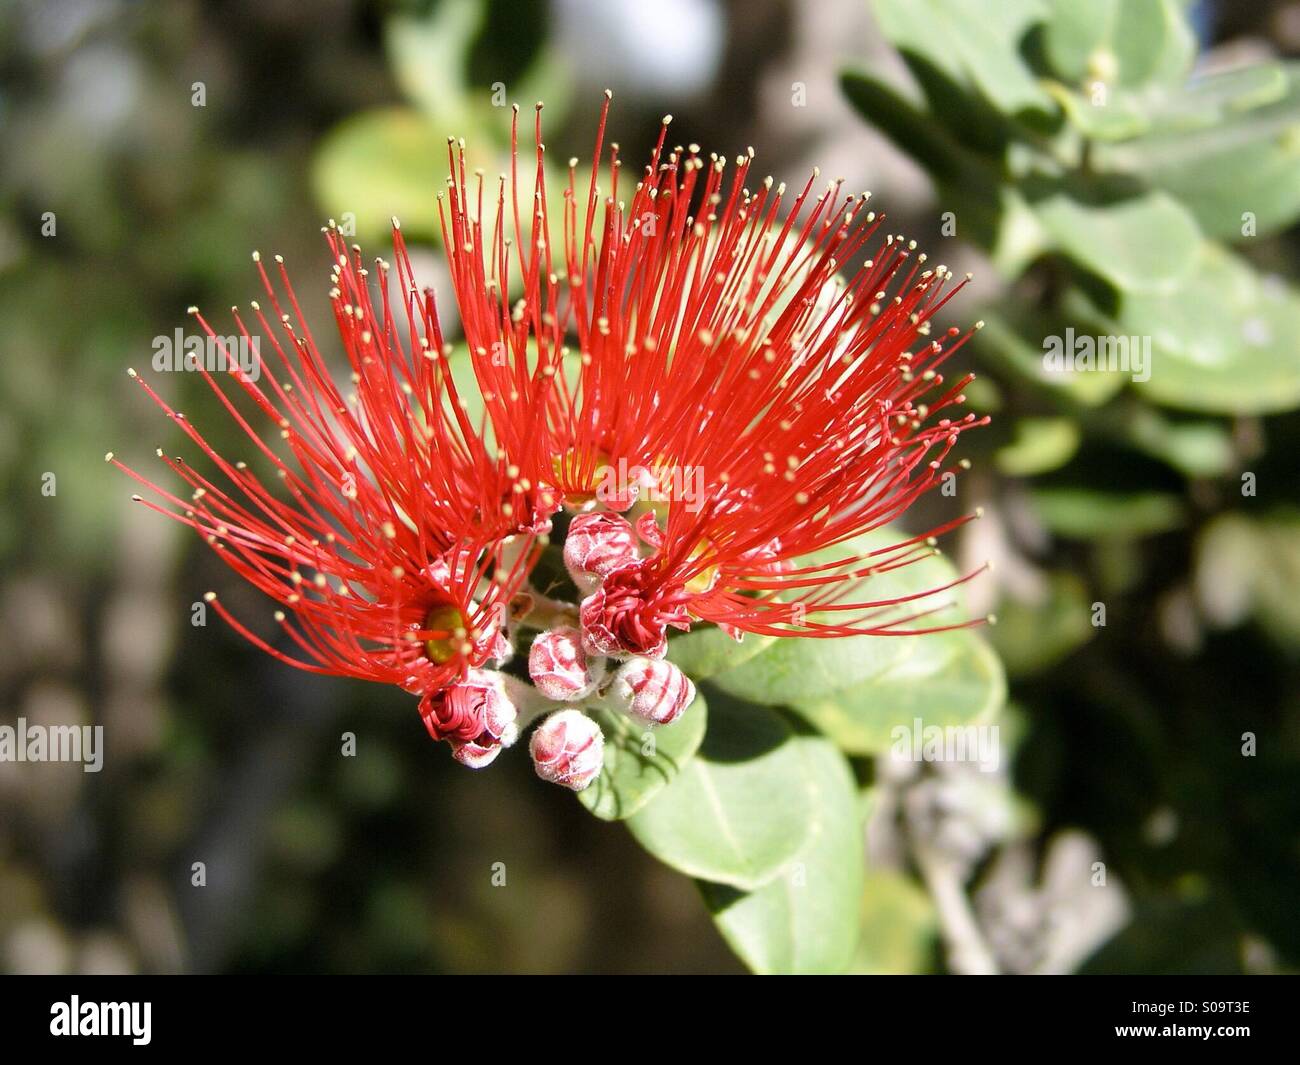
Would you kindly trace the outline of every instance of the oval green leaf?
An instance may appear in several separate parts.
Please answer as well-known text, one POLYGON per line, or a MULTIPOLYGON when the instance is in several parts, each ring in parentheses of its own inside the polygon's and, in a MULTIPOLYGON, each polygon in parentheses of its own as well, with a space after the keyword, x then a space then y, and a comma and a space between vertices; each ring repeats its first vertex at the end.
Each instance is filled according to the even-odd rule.
POLYGON ((669 640, 667 658, 694 679, 702 679, 736 667, 756 656, 774 641, 774 636, 746 633, 739 643, 715 626, 701 626, 669 640))
POLYGON ((933 902, 922 887, 903 873, 892 869, 880 869, 867 874, 861 904, 859 946, 850 970, 855 975, 909 975, 930 971, 939 933, 939 924, 933 902))
POLYGON ((446 175, 446 141, 415 109, 402 107, 362 112, 341 122, 321 142, 312 161, 312 182, 318 202, 339 220, 354 216, 357 236, 365 242, 384 238, 390 230, 392 216, 400 219, 407 235, 429 239, 440 236, 435 195, 446 175))
POLYGON ((1220 413, 1257 414, 1286 411, 1300 404, 1300 298, 1283 280, 1262 278, 1251 265, 1217 245, 1207 244, 1191 277, 1175 291, 1163 294, 1130 294, 1121 307, 1117 331, 1137 336, 1150 336, 1152 348, 1149 380, 1134 382, 1136 388, 1158 402, 1183 409, 1220 413))
POLYGON ((896 728, 912 729, 917 718, 926 726, 956 727, 983 724, 996 715, 1006 698, 1006 681, 1001 662, 984 640, 968 629, 932 635, 919 639, 916 651, 866 683, 818 698, 795 702, 792 707, 849 754, 869 755, 889 750, 896 728))
MULTIPOLYGON (((740 698, 766 705, 787 705, 833 692, 870 680, 914 652, 918 638, 904 635, 867 635, 833 638, 783 636, 739 668, 717 674, 711 679, 720 689, 740 698)), ((880 601, 918 594, 956 580, 956 571, 942 555, 937 554, 865 579, 858 595, 880 601)), ((834 562, 854 553, 864 554, 906 540, 906 534, 883 528, 807 557, 800 562, 834 562)), ((916 622, 922 627, 962 620, 960 587, 904 605, 909 613, 941 607, 945 608, 916 622)))
POLYGON ((1124 291, 1170 290, 1193 269, 1203 239, 1193 215, 1172 197, 1158 190, 1118 199, 1104 198, 1090 203, 1061 188, 1047 195, 1031 196, 1032 207, 1059 252, 1078 266, 1124 291))
POLYGON ((1053 68, 1065 80, 1078 84, 1100 77, 1123 86, 1136 87, 1152 82, 1176 83, 1185 77, 1195 54, 1196 40, 1183 12, 1173 0, 1050 0, 1051 15, 1044 28, 1044 49, 1053 68))
POLYGON ((696 756, 683 767, 674 780, 626 822, 634 837, 655 857, 686 875, 750 891, 765 884, 793 859, 807 839, 815 815, 806 759, 795 744, 791 727, 775 712, 757 705, 745 704, 710 693, 710 720, 707 734, 696 756))
POLYGON ((748 894, 725 885, 703 882, 699 885, 719 930, 737 955, 754 971, 761 974, 831 974, 843 972, 853 960, 857 944, 863 877, 863 841, 854 779, 844 756, 827 740, 814 736, 797 736, 791 744, 804 762, 805 777, 815 810, 808 837, 793 861, 766 885, 748 894))

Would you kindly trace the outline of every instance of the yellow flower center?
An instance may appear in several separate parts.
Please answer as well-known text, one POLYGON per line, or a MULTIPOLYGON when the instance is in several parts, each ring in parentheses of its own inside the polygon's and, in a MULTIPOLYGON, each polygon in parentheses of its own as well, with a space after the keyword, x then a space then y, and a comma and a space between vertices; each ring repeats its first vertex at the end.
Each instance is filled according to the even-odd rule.
POLYGON ((457 607, 450 605, 434 608, 428 615, 424 627, 429 630, 445 632, 446 636, 428 639, 425 644, 426 653, 430 660, 440 665, 448 662, 464 649, 467 635, 465 619, 457 607))
MULTIPOLYGON (((686 590, 694 594, 701 594, 709 591, 717 579, 718 569, 717 565, 710 565, 688 580, 685 585, 686 590)), ((710 546, 708 540, 704 539, 693 548, 689 557, 695 560, 707 552, 710 546)))

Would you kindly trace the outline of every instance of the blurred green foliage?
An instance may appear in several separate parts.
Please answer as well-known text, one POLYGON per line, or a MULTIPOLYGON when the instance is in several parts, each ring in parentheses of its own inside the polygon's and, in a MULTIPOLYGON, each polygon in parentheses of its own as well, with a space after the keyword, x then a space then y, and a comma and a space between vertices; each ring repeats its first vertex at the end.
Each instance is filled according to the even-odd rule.
POLYGON ((859 112, 930 173, 947 235, 976 246, 1004 281, 1003 291, 975 312, 988 324, 976 337, 979 395, 998 411, 993 430, 970 443, 988 451, 1001 478, 981 478, 978 493, 997 524, 996 548, 1010 563, 993 637, 1035 722, 1017 762, 1017 778, 1051 823, 1073 822, 1093 831, 1134 893, 1135 919, 1094 962, 1096 969, 1234 969, 1273 951, 1295 964, 1300 943, 1292 920, 1300 868, 1294 799, 1300 779, 1300 648, 1290 606, 1300 595, 1295 566, 1300 299, 1295 286, 1294 224, 1300 216, 1300 68, 1285 60, 1200 64, 1192 17, 1213 16, 1217 7, 1170 0, 1023 0, 995 5, 877 0, 873 8, 912 82, 853 66, 842 74, 843 92, 859 112), (1065 336, 1150 338, 1149 378, 1112 371, 1050 372, 1043 354, 1065 336))
POLYGON ((339 214, 351 213, 355 235, 372 242, 385 240, 395 214, 409 235, 430 240, 441 240, 436 194, 443 188, 448 172, 448 140, 464 141, 468 168, 482 168, 491 182, 509 166, 509 104, 522 101, 525 134, 531 136, 530 104, 545 100, 548 124, 563 124, 572 94, 571 73, 535 23, 540 6, 514 3, 483 4, 476 0, 444 0, 427 11, 399 12, 384 20, 383 44, 393 75, 408 103, 359 112, 338 125, 317 147, 312 164, 312 182, 318 201, 339 214))

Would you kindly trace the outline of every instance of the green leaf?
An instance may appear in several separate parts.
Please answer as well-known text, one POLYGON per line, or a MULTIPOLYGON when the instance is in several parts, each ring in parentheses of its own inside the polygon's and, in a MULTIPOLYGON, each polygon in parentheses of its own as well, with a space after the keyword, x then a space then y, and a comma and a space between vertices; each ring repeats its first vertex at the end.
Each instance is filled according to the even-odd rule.
POLYGON ((863 884, 863 842, 854 777, 842 754, 827 740, 806 734, 791 741, 804 762, 805 774, 815 813, 807 839, 791 863, 766 885, 747 894, 725 885, 700 881, 701 892, 722 934, 736 954, 758 974, 832 974, 844 971, 852 960, 858 937, 858 910, 863 884))
POLYGON ((1072 3, 1067 0, 1048 0, 1050 16, 1044 26, 1043 41, 1045 55, 1057 75, 1071 84, 1081 85, 1090 78, 1104 77, 1107 67, 1117 67, 1118 61, 1114 54, 1104 47, 1117 20, 1116 16, 1121 0, 1092 0, 1086 4, 1072 3))
POLYGON ((850 971, 858 975, 900 975, 930 971, 939 932, 937 914, 928 894, 906 874, 890 869, 870 870, 866 876, 860 906, 860 933, 857 950, 850 971))
POLYGON ((1195 77, 1178 91, 1153 99, 1148 108, 1153 125, 1161 129, 1173 133, 1205 129, 1216 125, 1235 114, 1248 112, 1281 101, 1289 92, 1290 77, 1295 65, 1272 62, 1252 65, 1195 77))
POLYGON ((1050 237, 1018 188, 1009 184, 1001 184, 991 193, 983 193, 982 186, 945 182, 940 185, 941 201, 950 205, 955 218, 960 220, 957 235, 984 248, 999 275, 1009 280, 1017 278, 1038 258, 1051 249, 1050 237))
MULTIPOLYGON (((545 101, 545 113, 551 123, 563 123, 572 110, 575 94, 575 78, 571 58, 562 50, 549 43, 544 43, 534 60, 515 85, 516 97, 522 104, 526 102, 545 101)), ((582 188, 589 179, 589 168, 584 176, 581 171, 575 187, 582 188)), ((551 184, 548 173, 548 188, 555 188, 551 184)))
POLYGON ((1150 128, 1150 119, 1144 107, 1131 94, 1103 90, 1101 97, 1095 97, 1096 88, 1081 94, 1057 83, 1048 83, 1047 89, 1061 106, 1072 125, 1087 138, 1103 141, 1124 141, 1143 134, 1150 128))
POLYGON ((1231 240, 1274 233, 1292 224, 1300 214, 1300 117, 1296 117, 1285 128, 1269 131, 1226 128, 1195 137, 1187 152, 1162 152, 1161 164, 1148 167, 1145 178, 1178 198, 1195 216, 1208 235, 1231 240))
POLYGON ((1300 647, 1300 512, 1292 509, 1270 515, 1259 521, 1257 526, 1262 564, 1256 567, 1256 615, 1262 625, 1279 642, 1292 648, 1300 647))
POLYGON ((1219 516, 1202 531, 1196 547, 1195 584, 1198 599, 1205 614, 1219 626, 1234 626, 1252 615, 1281 645, 1300 648, 1300 511, 1288 507, 1254 519, 1236 513, 1219 516))
MULTIPOLYGON (((1185 421, 1172 419, 1146 403, 1136 403, 1116 411, 1116 436, 1143 453, 1161 460, 1188 477, 1218 477, 1229 473, 1237 461, 1230 428, 1220 420, 1185 421)), ((1098 419, 1103 425, 1111 419, 1098 419)))
POLYGON ((1186 518, 1181 498, 1176 494, 1157 491, 1107 491, 1070 485, 1062 487, 1034 486, 1030 496, 1034 510, 1048 528, 1059 535, 1078 539, 1105 538, 1133 538, 1152 535, 1180 527, 1186 518))
POLYGON ((682 768, 674 780, 626 822, 634 837, 655 857, 684 874, 747 891, 757 889, 777 875, 803 847, 814 822, 813 786, 809 779, 809 764, 786 721, 769 709, 709 693, 710 725, 697 755, 682 768))
POLYGON ((669 640, 667 658, 694 679, 702 679, 739 666, 761 652, 775 640, 774 636, 746 633, 741 641, 736 641, 716 626, 697 626, 688 633, 674 636, 669 640))
POLYGON ((1146 136, 1097 152, 1096 163, 1101 168, 1126 171, 1178 198, 1192 212, 1207 235, 1232 240, 1274 232, 1292 223, 1300 214, 1300 65, 1246 68, 1260 72, 1257 81, 1242 83, 1230 75, 1221 75, 1233 85, 1221 99, 1197 95, 1204 110, 1179 116, 1179 126, 1162 126, 1146 136))
POLYGON ((1058 251, 1077 265, 1123 291, 1167 290, 1192 271, 1202 239, 1194 217, 1173 198, 1156 190, 1115 200, 1094 190, 1091 203, 1075 196, 1083 191, 1057 187, 1051 192, 1030 195, 1031 204, 1058 251))
POLYGON ((715 675, 712 680, 722 690, 732 695, 766 705, 788 705, 801 697, 812 697, 837 690, 847 685, 862 683, 884 672, 894 663, 912 652, 917 636, 863 636, 830 638, 783 637, 742 667, 715 675))
POLYGON ((1050 0, 1051 15, 1044 27, 1044 51, 1055 72, 1067 82, 1082 84, 1095 77, 1118 86, 1137 87, 1152 81, 1178 82, 1188 74, 1195 51, 1195 38, 1179 6, 1171 0, 1050 0))
POLYGON ((1111 327, 1118 334, 1151 337, 1152 354, 1149 379, 1133 386, 1153 400, 1181 409, 1217 413, 1262 414, 1292 409, 1300 404, 1300 297, 1280 278, 1264 279, 1245 261, 1216 245, 1205 245, 1194 273, 1177 290, 1162 294, 1130 294, 1121 304, 1118 320, 1111 327))
MULTIPOLYGON (((935 71, 955 87, 972 90, 1007 116, 1027 112, 1054 113, 1054 105, 1022 58, 1020 49, 1031 28, 1047 15, 1043 0, 1004 0, 992 5, 973 5, 965 0, 876 0, 875 12, 883 33, 900 51, 923 82, 927 71, 935 71)), ((944 101, 931 99, 935 112, 944 101)))
MULTIPOLYGON (((494 11, 480 0, 439 0, 426 15, 396 14, 384 20, 384 41, 390 67, 406 96, 423 111, 440 133, 461 135, 461 123, 489 126, 500 146, 508 145, 508 124, 488 122, 493 101, 489 88, 474 83, 472 58, 477 44, 493 34, 492 16, 501 14, 509 21, 512 13, 494 11)), ((510 86, 511 98, 525 105, 543 99, 552 122, 562 122, 571 104, 573 92, 572 63, 545 41, 545 35, 534 35, 521 42, 517 24, 514 41, 504 41, 508 57, 494 48, 488 69, 510 86)))
POLYGON ((435 193, 446 173, 446 140, 436 135, 423 116, 408 107, 362 112, 339 123, 321 142, 311 163, 312 184, 318 201, 336 218, 354 215, 357 235, 364 242, 387 236, 393 215, 399 218, 407 235, 430 239, 439 235, 435 193))
POLYGON ((980 356, 1047 394, 1057 394, 1086 407, 1100 406, 1112 398, 1123 386, 1125 379, 1120 373, 1108 370, 1098 370, 1091 372, 1060 373, 1048 369, 1044 361, 1044 342, 1049 337, 1059 337, 1062 330, 1061 320, 1044 315, 1019 313, 1012 317, 987 308, 981 312, 986 326, 974 334, 972 342, 980 356))
POLYGON ((841 88, 851 105, 902 150, 910 155, 939 181, 963 186, 993 189, 996 185, 996 173, 976 161, 962 144, 958 143, 925 107, 909 100, 898 90, 866 71, 846 70, 841 75, 841 88))
MULTIPOLYGON (((398 14, 387 19, 384 26, 384 40, 390 66, 402 90, 434 123, 455 122, 464 115, 467 84, 466 60, 472 40, 482 23, 485 6, 476 0, 442 0, 432 10, 429 17, 398 14)), ((462 131, 448 128, 444 132, 443 149, 445 154, 445 135, 459 135, 462 131)))
POLYGON ((1026 477, 1058 469, 1069 461, 1078 449, 1081 439, 1080 429, 1073 419, 1065 417, 1026 417, 1017 420, 1013 427, 1014 439, 995 453, 995 464, 1000 472, 1007 476, 1026 477))
POLYGON ((707 709, 704 697, 698 692, 687 712, 671 724, 654 728, 636 722, 626 715, 609 709, 591 709, 587 711, 600 725, 605 738, 603 770, 593 783, 578 794, 579 801, 595 816, 604 820, 623 820, 635 814, 676 777, 695 755, 706 732, 707 709))
MULTIPOLYGON (((715 675, 712 680, 720 689, 738 697, 766 705, 787 705, 839 690, 877 676, 914 651, 916 641, 927 637, 867 635, 831 638, 781 637, 744 665, 715 675)), ((880 601, 923 592, 955 581, 957 571, 940 555, 936 554, 894 570, 867 577, 856 595, 880 601)), ((881 529, 802 559, 802 563, 836 561, 852 554, 877 550, 907 538, 896 530, 881 529)), ((909 614, 946 605, 951 606, 916 623, 924 627, 960 619, 960 589, 953 589, 903 605, 909 614)))
POLYGON ((918 717, 928 726, 948 727, 982 724, 996 715, 1006 698, 1005 674, 998 658, 981 638, 967 629, 929 635, 917 640, 914 651, 868 682, 817 698, 795 701, 792 707, 850 754, 867 755, 889 750, 895 727, 910 727, 918 717))

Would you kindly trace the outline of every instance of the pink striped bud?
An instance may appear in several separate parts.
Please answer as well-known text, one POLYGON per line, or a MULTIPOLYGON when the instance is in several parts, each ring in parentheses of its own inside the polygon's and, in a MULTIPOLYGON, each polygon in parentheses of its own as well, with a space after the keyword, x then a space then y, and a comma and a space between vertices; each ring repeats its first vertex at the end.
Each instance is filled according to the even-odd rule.
POLYGON ((442 690, 428 694, 420 703, 420 712, 433 739, 444 739, 451 743, 455 760, 472 768, 481 768, 491 763, 504 747, 511 746, 518 737, 517 708, 506 692, 502 674, 487 670, 471 669, 465 678, 442 690))
POLYGON ((563 555, 566 567, 572 579, 582 593, 588 594, 596 589, 605 576, 622 566, 638 559, 636 535, 630 523, 619 515, 606 512, 579 514, 571 522, 566 536, 563 555))
POLYGON ((533 732, 530 742, 530 751, 536 772, 542 779, 579 791, 585 789, 599 774, 603 766, 604 737, 597 723, 575 708, 554 712, 533 732))
POLYGON ((589 660, 582 645, 581 634, 577 628, 565 627, 542 633, 535 638, 529 654, 529 673, 534 684, 547 698, 558 701, 576 701, 590 695, 605 674, 604 664, 599 659, 589 660))
POLYGON ((695 696, 695 686, 681 669, 669 661, 644 658, 633 658, 618 669, 607 695, 612 704, 632 716, 653 725, 667 725, 679 718, 691 704, 695 696))

